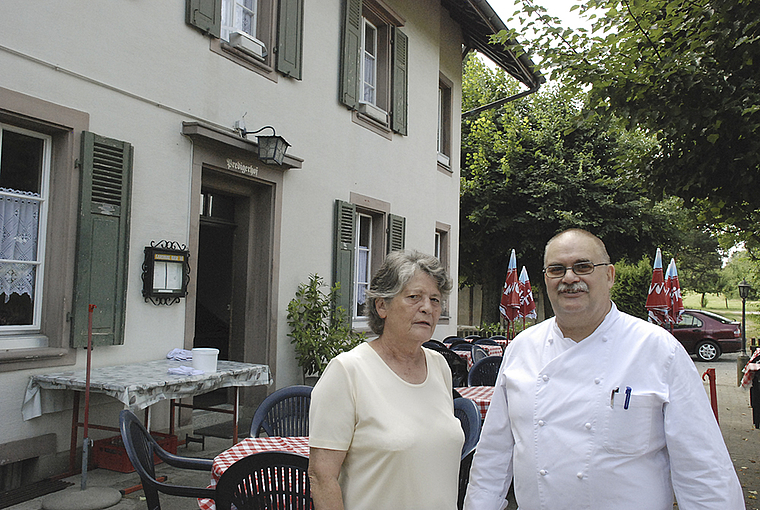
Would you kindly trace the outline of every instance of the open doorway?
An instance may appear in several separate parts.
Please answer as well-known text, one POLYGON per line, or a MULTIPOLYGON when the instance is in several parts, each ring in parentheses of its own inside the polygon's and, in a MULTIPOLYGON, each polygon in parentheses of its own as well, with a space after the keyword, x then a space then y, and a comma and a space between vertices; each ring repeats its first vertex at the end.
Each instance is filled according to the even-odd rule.
MULTIPOLYGON (((230 360, 230 341, 234 318, 233 311, 234 253, 233 249, 236 231, 235 214, 236 197, 209 189, 203 189, 201 196, 201 214, 199 228, 199 241, 197 267, 197 285, 194 340, 193 347, 209 347, 219 349, 219 360, 230 360)), ((208 406, 228 403, 228 389, 221 389, 195 398, 195 405, 208 406)))

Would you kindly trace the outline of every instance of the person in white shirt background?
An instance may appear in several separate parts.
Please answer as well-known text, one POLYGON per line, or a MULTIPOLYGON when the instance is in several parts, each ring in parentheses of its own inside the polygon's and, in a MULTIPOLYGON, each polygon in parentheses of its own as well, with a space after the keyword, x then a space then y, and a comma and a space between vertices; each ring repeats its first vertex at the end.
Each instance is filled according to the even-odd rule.
POLYGON ((585 230, 571 229, 557 234, 547 243, 544 254, 545 282, 555 316, 520 333, 507 347, 472 465, 464 508, 468 510, 498 510, 507 506, 506 495, 512 482, 519 510, 564 510, 587 509, 612 510, 672 510, 675 496, 679 510, 744 510, 742 490, 698 372, 688 353, 665 329, 619 311, 609 297, 616 273, 602 240, 585 230))

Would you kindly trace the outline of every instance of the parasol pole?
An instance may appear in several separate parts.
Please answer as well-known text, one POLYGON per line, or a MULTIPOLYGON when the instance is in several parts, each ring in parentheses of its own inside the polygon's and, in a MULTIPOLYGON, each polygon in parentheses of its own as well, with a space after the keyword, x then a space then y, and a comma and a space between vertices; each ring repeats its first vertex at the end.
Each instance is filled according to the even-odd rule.
POLYGON ((87 487, 87 479, 88 463, 90 440, 88 435, 89 417, 90 378, 91 372, 91 365, 93 318, 93 312, 97 305, 88 304, 88 326, 87 349, 86 376, 84 413, 83 436, 84 436, 83 443, 82 475, 81 480, 81 490, 84 491, 87 487))

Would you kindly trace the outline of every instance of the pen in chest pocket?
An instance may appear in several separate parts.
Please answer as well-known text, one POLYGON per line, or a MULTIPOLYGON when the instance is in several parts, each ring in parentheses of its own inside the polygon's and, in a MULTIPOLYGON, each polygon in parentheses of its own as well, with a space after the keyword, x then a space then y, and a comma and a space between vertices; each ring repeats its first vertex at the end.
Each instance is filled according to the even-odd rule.
POLYGON ((619 387, 615 387, 611 392, 610 401, 610 407, 613 408, 614 408, 614 400, 615 394, 619 392, 619 387))
POLYGON ((628 409, 631 397, 631 393, 632 391, 631 387, 626 387, 625 394, 625 396, 624 409, 628 409))

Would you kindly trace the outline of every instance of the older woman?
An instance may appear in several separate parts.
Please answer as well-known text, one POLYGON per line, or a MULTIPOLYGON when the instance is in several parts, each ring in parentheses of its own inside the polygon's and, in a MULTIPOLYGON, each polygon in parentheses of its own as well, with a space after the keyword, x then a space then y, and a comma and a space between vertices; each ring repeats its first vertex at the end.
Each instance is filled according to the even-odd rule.
POLYGON ((414 251, 400 251, 389 254, 372 280, 368 293, 369 323, 377 338, 333 359, 313 390, 310 413, 310 452, 309 475, 316 510, 344 509, 349 510, 456 510, 459 463, 464 434, 453 412, 451 372, 443 356, 421 346, 432 336, 441 312, 441 302, 453 286, 437 258, 414 251))

